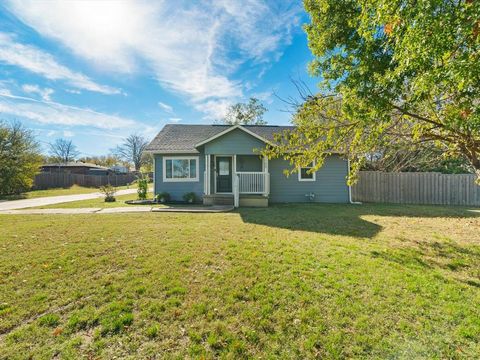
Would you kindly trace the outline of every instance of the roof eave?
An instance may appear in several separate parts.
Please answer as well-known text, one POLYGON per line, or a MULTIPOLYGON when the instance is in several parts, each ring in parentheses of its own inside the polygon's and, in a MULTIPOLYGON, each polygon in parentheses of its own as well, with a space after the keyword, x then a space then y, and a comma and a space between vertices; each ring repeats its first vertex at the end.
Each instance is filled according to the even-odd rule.
POLYGON ((247 129, 240 125, 232 125, 232 126, 221 132, 194 145, 196 148, 200 146, 204 145, 228 133, 236 129, 239 129, 256 138, 272 146, 276 146, 268 140, 257 134, 247 129))
POLYGON ((197 154, 201 153, 197 150, 146 150, 143 152, 148 153, 149 153, 153 155, 158 154, 158 155, 167 154, 197 154))

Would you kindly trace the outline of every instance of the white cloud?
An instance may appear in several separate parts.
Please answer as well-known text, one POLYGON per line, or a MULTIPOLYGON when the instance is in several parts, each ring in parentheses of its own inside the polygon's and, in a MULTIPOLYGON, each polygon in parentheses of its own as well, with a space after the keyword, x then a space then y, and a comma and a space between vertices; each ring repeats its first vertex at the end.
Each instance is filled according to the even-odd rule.
POLYGON ((9 89, 4 88, 0 88, 0 96, 12 96, 12 94, 9 89))
POLYGON ((82 92, 78 90, 74 89, 65 89, 66 92, 73 94, 81 94, 82 92))
POLYGON ((64 130, 63 133, 63 137, 73 137, 75 135, 74 132, 73 132, 69 130, 64 130))
POLYGON ((162 109, 168 113, 173 113, 173 107, 167 104, 162 102, 158 102, 158 106, 162 109))
POLYGON ((41 88, 37 85, 25 84, 22 87, 23 91, 27 93, 35 93, 39 95, 44 101, 51 101, 51 95, 53 94, 54 90, 49 88, 41 88))
POLYGON ((170 121, 168 122, 177 123, 183 120, 181 118, 177 118, 173 117, 168 119, 170 121))
POLYGON ((216 100, 211 100, 201 103, 195 105, 195 108, 199 111, 203 112, 205 115, 203 120, 210 121, 220 120, 226 115, 228 107, 233 103, 227 99, 218 99, 216 100))
POLYGON ((98 84, 79 72, 75 72, 57 62, 53 56, 46 52, 30 45, 25 45, 18 42, 10 35, 5 33, 0 33, 0 62, 20 67, 37 74, 41 75, 50 80, 62 80, 77 88, 105 94, 120 94, 121 90, 107 86, 98 84))
POLYGON ((237 2, 226 0, 214 0, 169 2, 125 1, 118 2, 108 1, 101 2, 88 0, 63 2, 59 0, 46 2, 27 0, 10 0, 10 10, 25 23, 37 30, 40 34, 59 41, 73 52, 105 70, 123 73, 132 73, 138 71, 153 72, 161 86, 183 96, 198 109, 205 109, 207 118, 212 115, 214 108, 224 107, 223 103, 242 97, 244 91, 242 81, 235 79, 235 73, 241 65, 248 61, 253 65, 277 60, 282 53, 285 46, 290 43, 292 28, 298 24, 300 4, 296 3, 292 5, 274 0, 267 2, 252 0, 237 2))
POLYGON ((260 100, 268 104, 271 104, 273 101, 272 97, 273 93, 273 91, 264 91, 262 92, 252 93, 251 96, 260 100))
POLYGON ((28 119, 43 124, 53 124, 71 126, 87 126, 104 129, 136 128, 140 125, 131 119, 94 111, 90 109, 64 105, 56 102, 48 102, 25 97, 6 94, 0 94, 0 114, 4 114, 16 117, 28 119))

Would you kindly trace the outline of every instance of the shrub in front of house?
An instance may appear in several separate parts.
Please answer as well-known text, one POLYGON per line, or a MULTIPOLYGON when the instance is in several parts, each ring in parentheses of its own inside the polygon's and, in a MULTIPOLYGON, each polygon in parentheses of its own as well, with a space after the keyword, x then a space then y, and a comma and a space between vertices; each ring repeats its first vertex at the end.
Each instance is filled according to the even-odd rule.
POLYGON ((159 203, 166 203, 170 201, 170 194, 167 192, 162 192, 156 195, 156 201, 159 203))
POLYGON ((116 190, 112 185, 108 184, 104 186, 102 186, 100 187, 100 191, 103 195, 104 193, 104 201, 107 202, 115 202, 116 200, 115 196, 116 190))
POLYGON ((139 201, 140 200, 146 200, 147 196, 148 188, 148 178, 144 178, 146 179, 139 179, 138 182, 138 186, 137 191, 139 201))
POLYGON ((188 203, 195 203, 196 199, 196 196, 194 192, 187 192, 189 193, 185 193, 183 196, 184 201, 188 203))

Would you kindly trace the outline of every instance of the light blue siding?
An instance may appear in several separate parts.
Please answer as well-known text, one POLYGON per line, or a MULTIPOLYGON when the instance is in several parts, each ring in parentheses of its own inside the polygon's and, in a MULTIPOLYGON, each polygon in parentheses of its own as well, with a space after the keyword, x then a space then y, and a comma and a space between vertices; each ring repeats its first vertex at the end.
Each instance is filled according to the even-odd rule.
POLYGON ((154 193, 157 194, 161 192, 167 192, 171 195, 171 200, 178 201, 183 201, 183 195, 188 192, 195 192, 199 201, 201 201, 204 191, 205 156, 202 150, 199 154, 180 154, 182 155, 175 154, 155 155, 155 186, 154 193), (198 157, 199 161, 199 181, 177 182, 163 182, 163 156, 187 156, 198 157))
POLYGON ((337 155, 332 155, 327 158, 323 166, 316 174, 316 181, 299 181, 296 173, 287 177, 283 174, 283 170, 290 168, 289 163, 282 159, 274 159, 269 161, 270 183, 270 202, 274 203, 293 202, 310 202, 309 198, 305 195, 311 192, 315 194, 314 202, 345 203, 349 201, 348 188, 346 184, 346 177, 348 174, 348 162, 337 155))
POLYGON ((265 146, 264 142, 239 129, 236 129, 204 145, 205 149, 205 154, 231 155, 235 154, 240 155, 251 155, 255 154, 254 149, 261 149, 265 146))

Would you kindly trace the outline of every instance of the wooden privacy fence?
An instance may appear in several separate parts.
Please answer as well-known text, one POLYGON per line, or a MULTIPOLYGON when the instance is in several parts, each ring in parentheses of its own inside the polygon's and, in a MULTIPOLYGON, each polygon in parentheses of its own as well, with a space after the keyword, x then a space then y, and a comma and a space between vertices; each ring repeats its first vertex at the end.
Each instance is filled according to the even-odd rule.
POLYGON ((110 175, 89 175, 54 172, 43 172, 36 175, 33 188, 37 190, 41 189, 58 188, 62 188, 70 187, 74 184, 87 187, 98 187, 109 184, 113 186, 123 186, 128 184, 137 179, 136 174, 124 174, 118 175, 114 174, 110 175))
POLYGON ((354 201, 367 202, 408 204, 428 204, 451 205, 480 206, 480 186, 475 184, 475 174, 451 174, 429 173, 391 173, 368 171, 362 171, 359 175, 359 180, 357 184, 352 187, 352 197, 354 201))

